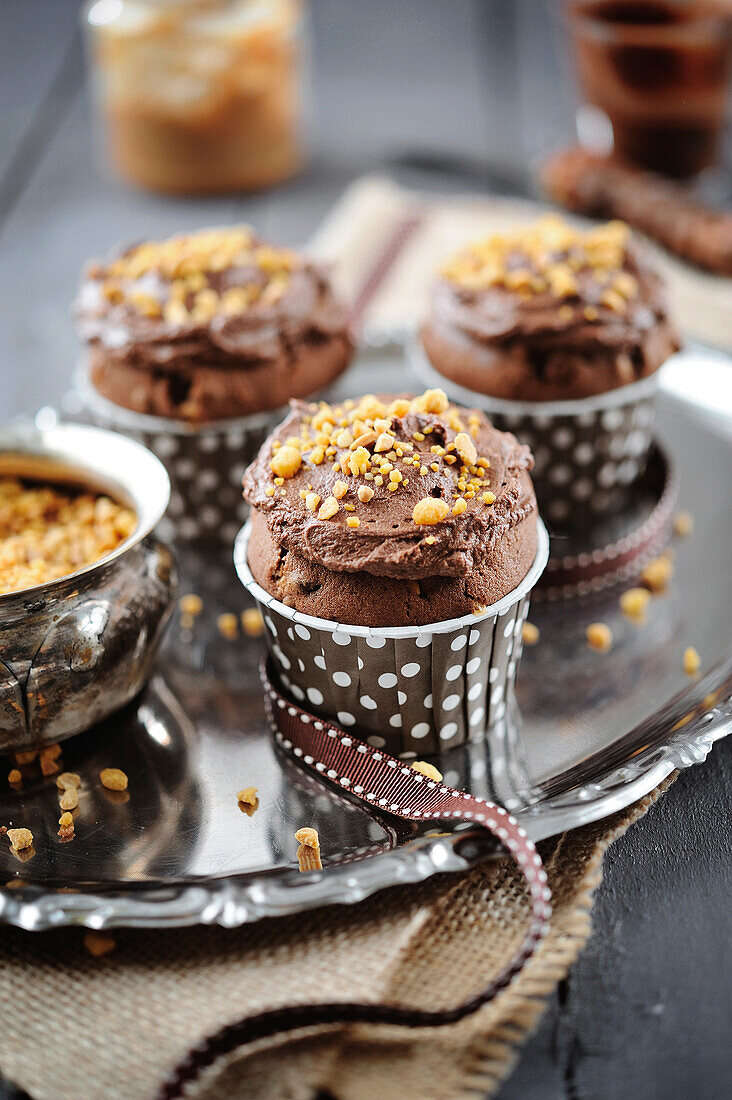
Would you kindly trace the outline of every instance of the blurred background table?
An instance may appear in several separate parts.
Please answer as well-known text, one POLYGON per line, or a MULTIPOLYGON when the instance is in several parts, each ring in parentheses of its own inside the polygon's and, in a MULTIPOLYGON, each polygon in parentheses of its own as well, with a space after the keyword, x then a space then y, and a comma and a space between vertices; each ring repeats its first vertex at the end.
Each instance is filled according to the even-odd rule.
MULTIPOLYGON (((78 0, 3 0, 0 135, 0 413, 3 419, 58 401, 71 380, 77 348, 68 310, 83 262, 122 241, 239 220, 253 223, 265 237, 293 245, 307 239, 349 181, 367 171, 388 170, 404 183, 442 191, 527 189, 529 157, 572 136, 572 97, 563 74, 558 43, 546 3, 526 0, 313 0, 313 113, 307 169, 289 184, 253 196, 192 201, 167 199, 129 190, 100 174, 94 160, 91 117, 85 81, 78 0)), ((732 1075, 732 1045, 729 1040, 732 923, 729 809, 732 798, 732 744, 722 741, 704 766, 686 771, 658 805, 610 850, 596 904, 591 942, 550 1003, 541 1026, 524 1047, 516 1071, 499 1093, 501 1100, 717 1098, 727 1093, 732 1075)))

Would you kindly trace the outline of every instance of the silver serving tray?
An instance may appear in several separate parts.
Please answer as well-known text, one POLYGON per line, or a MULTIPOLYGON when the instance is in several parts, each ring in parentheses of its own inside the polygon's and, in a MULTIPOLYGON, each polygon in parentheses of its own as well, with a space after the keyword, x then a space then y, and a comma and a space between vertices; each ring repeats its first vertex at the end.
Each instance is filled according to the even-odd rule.
MULTIPOLYGON (((54 779, 30 782, 17 793, 0 780, 0 822, 30 826, 35 836, 34 855, 22 861, 4 843, 0 848, 0 920, 34 930, 64 925, 169 927, 198 923, 228 926, 332 903, 353 903, 387 886, 423 880, 434 873, 465 870, 487 851, 471 827, 432 837, 425 826, 397 826, 306 775, 276 751, 265 723, 258 669, 263 639, 226 640, 216 628, 219 613, 243 610, 251 602, 236 579, 230 555, 180 551, 181 590, 201 594, 205 609, 189 633, 175 616, 149 687, 122 714, 64 744, 64 767, 84 776, 74 841, 61 845, 56 835, 59 812, 54 779), (293 832, 307 824, 319 830, 325 870, 300 875, 293 832), (97 780, 104 766, 122 767, 129 775, 129 800, 110 797, 97 780), (249 817, 238 808, 236 792, 248 784, 259 787, 259 808, 249 817)), ((514 811, 535 841, 611 814, 650 791, 673 770, 703 761, 714 742, 732 729, 732 658, 730 650, 732 436, 728 424, 667 390, 661 401, 659 436, 675 462, 681 483, 680 503, 694 514, 693 536, 675 543, 676 574, 668 592, 653 599, 645 626, 635 626, 618 614, 618 588, 582 601, 536 604, 529 617, 541 630, 540 644, 525 651, 519 677, 517 714, 490 741, 454 750, 440 759, 447 783, 497 798, 514 811), (610 623, 616 639, 609 654, 592 653, 584 643, 584 628, 593 619, 610 623), (703 657, 703 676, 691 682, 682 670, 682 653, 693 644, 703 657)), ((397 357, 365 357, 341 385, 341 393, 394 388, 397 357)), ((697 350, 694 354, 724 387, 732 377, 730 364, 697 350)))

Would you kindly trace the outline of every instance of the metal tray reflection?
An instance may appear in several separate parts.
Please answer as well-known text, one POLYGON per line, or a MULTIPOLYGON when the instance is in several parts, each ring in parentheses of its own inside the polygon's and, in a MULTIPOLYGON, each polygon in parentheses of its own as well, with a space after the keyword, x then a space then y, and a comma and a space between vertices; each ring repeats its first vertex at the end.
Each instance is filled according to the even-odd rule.
MULTIPOLYGON (((465 868, 487 852, 471 828, 430 836, 426 826, 398 827, 308 776, 277 753, 265 725, 258 669, 262 638, 227 639, 216 628, 222 612, 240 613, 250 603, 228 557, 189 549, 180 553, 181 591, 201 594, 205 608, 190 631, 175 616, 150 686, 122 714, 64 744, 64 766, 84 775, 74 841, 60 845, 57 836, 58 802, 53 779, 0 793, 0 821, 28 825, 36 835, 35 854, 22 863, 3 845, 0 856, 0 919, 32 930, 66 924, 171 926, 194 923, 236 924, 334 902, 354 902, 379 889, 465 868), (298 873, 294 832, 305 824, 319 830, 325 870, 307 875, 298 873), (128 801, 110 801, 98 783, 98 771, 105 766, 122 767, 130 777, 128 801), (251 816, 239 809, 235 793, 247 784, 259 787, 259 806, 251 816)), ((487 743, 472 744, 440 758, 446 782, 496 797, 513 809, 535 840, 621 809, 657 785, 671 770, 703 760, 714 741, 732 728, 729 619, 732 576, 729 569, 730 509, 702 485, 732 485, 732 441, 690 414, 687 407, 666 399, 661 408, 660 437, 672 454, 681 479, 681 504, 694 512, 695 533, 675 544, 676 575, 667 593, 653 599, 645 626, 634 626, 618 614, 618 588, 589 599, 535 605, 529 616, 542 632, 538 645, 525 651, 517 689, 520 711, 487 743), (611 624, 616 644, 608 655, 590 651, 583 642, 586 624, 599 618, 611 624), (682 670, 682 652, 693 644, 702 655, 704 676, 691 682, 682 670)), ((393 369, 382 359, 371 371, 370 388, 379 388, 379 371, 393 369)))

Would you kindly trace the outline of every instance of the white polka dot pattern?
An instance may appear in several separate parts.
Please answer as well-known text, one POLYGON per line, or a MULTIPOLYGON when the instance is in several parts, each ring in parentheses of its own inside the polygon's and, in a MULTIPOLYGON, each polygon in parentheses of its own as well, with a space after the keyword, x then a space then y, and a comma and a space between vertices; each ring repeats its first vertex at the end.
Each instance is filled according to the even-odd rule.
POLYGON ((490 724, 505 713, 513 692, 522 625, 528 610, 528 595, 497 616, 482 619, 473 627, 462 625, 444 633, 433 633, 427 628, 415 638, 393 638, 380 635, 377 628, 364 637, 350 635, 344 626, 335 630, 319 629, 309 618, 307 626, 297 621, 297 612, 280 613, 276 602, 264 609, 267 641, 282 680, 286 675, 291 693, 296 686, 318 716, 337 718, 339 725, 352 727, 376 747, 384 747, 395 756, 405 752, 429 753, 447 749, 469 741, 483 741, 490 724))
MULTIPOLYGON (((575 527, 622 506, 629 486, 643 473, 652 441, 655 395, 649 394, 639 399, 631 385, 629 401, 615 404, 611 407, 577 415, 507 414, 487 408, 488 413, 498 429, 510 431, 530 446, 536 460, 532 477, 542 515, 560 527, 575 527)), ((614 400, 619 391, 612 391, 608 398, 614 400)))

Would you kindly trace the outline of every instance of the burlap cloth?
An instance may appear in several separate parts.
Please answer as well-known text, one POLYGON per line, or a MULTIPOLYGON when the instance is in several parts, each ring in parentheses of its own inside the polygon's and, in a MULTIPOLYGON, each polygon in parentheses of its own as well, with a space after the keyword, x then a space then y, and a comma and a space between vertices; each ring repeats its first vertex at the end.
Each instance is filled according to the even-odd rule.
MULTIPOLYGON (((84 949, 81 929, 39 934, 4 929, 0 943, 0 1071, 38 1100, 152 1099, 168 1071, 206 1036, 248 1014, 288 1003, 369 999, 439 1008, 459 1001, 485 984, 518 945, 526 926, 527 904, 519 873, 509 860, 489 861, 463 876, 441 875, 417 887, 395 887, 353 907, 334 907, 233 930, 202 928, 162 931, 118 931, 116 950, 97 960, 84 949)), ((649 808, 673 778, 627 811, 541 844, 555 906, 549 935, 517 980, 478 1013, 453 1026, 419 1031, 361 1025, 302 1032, 237 1053, 211 1067, 186 1094, 209 1099, 312 1100, 319 1088, 342 1100, 458 1100, 491 1094, 513 1067, 520 1044, 537 1023, 549 995, 566 973, 590 935, 593 894, 601 880, 603 855, 609 845, 649 808)))

